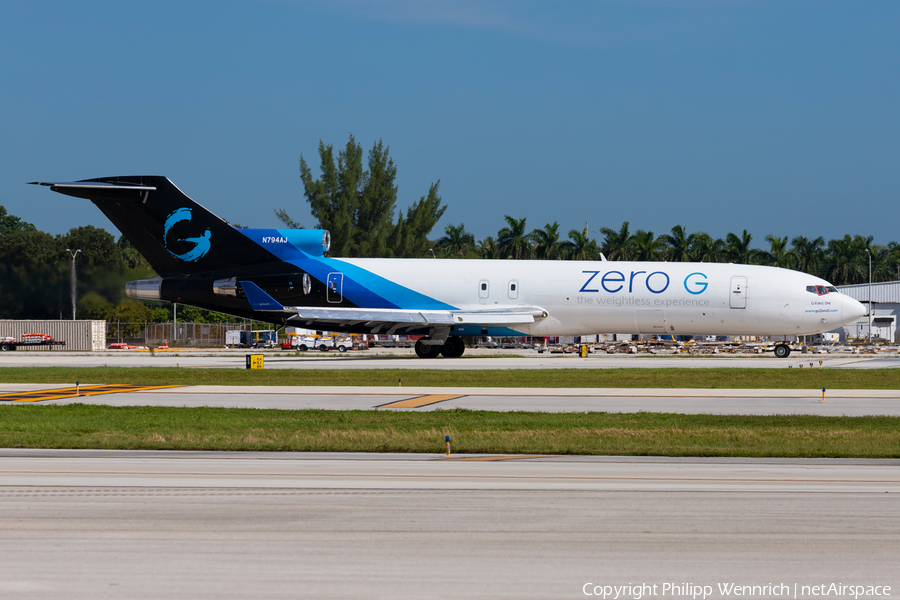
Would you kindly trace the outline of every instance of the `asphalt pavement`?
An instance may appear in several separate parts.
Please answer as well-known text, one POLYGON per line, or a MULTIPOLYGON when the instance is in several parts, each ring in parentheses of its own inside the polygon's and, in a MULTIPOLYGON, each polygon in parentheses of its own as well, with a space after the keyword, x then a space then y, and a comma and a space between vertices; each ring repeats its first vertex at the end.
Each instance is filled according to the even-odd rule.
POLYGON ((581 598, 601 586, 648 585, 643 597, 672 597, 663 586, 689 583, 722 598, 719 585, 784 585, 791 589, 832 584, 900 587, 900 461, 558 457, 327 454, 0 450, 0 595, 12 598, 581 598))

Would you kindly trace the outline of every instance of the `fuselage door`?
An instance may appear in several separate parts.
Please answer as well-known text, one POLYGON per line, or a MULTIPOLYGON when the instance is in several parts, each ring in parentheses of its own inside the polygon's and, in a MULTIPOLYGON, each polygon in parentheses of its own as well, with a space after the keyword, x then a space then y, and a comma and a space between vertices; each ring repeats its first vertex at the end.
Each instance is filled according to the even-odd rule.
POLYGON ((731 278, 730 298, 729 303, 731 308, 736 309, 745 309, 747 304, 747 277, 743 276, 735 276, 731 278))
POLYGON ((514 279, 509 281, 508 286, 508 297, 511 299, 518 299, 518 291, 519 285, 518 281, 514 279))
POLYGON ((490 287, 489 280, 484 279, 479 282, 479 287, 478 291, 480 302, 484 305, 489 297, 490 287))
POLYGON ((338 303, 342 302, 342 296, 343 274, 338 272, 333 272, 328 274, 326 283, 327 285, 327 301, 330 303, 338 303))
POLYGON ((636 320, 639 333, 660 334, 665 334, 665 320, 663 310, 639 309, 636 312, 636 320))

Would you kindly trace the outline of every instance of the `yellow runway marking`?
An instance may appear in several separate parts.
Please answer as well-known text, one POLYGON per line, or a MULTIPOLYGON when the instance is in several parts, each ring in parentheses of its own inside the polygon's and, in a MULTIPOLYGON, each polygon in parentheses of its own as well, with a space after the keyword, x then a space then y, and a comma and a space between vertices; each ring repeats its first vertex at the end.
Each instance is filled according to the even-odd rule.
POLYGON ((418 408, 453 399, 463 397, 463 395, 448 395, 432 394, 393 402, 376 407, 379 408, 418 408))
POLYGON ((469 457, 453 457, 440 459, 438 460, 461 461, 492 461, 513 460, 537 458, 542 458, 548 455, 523 455, 519 456, 491 456, 469 457))
POLYGON ((115 384, 117 385, 90 385, 80 386, 77 392, 75 387, 3 394, 0 394, 0 401, 25 402, 36 402, 50 400, 115 393, 150 390, 167 388, 184 387, 177 385, 151 386, 143 386, 115 384))

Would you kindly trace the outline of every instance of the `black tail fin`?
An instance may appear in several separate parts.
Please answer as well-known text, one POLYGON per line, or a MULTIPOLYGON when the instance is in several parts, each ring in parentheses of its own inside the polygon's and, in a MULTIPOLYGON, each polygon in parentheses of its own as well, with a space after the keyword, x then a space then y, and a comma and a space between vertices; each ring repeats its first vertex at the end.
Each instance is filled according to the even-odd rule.
POLYGON ((164 276, 205 272, 276 261, 278 258, 182 193, 168 178, 160 176, 127 176, 92 179, 68 183, 34 183, 50 186, 53 191, 90 200, 98 207, 145 258, 159 275, 164 276))

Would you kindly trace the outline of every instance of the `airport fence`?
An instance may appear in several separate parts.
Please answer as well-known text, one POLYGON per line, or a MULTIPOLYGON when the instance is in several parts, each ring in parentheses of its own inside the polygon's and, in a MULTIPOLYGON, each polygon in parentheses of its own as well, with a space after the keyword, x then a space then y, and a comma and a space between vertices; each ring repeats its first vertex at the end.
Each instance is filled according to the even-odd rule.
POLYGON ((114 343, 121 343, 138 346, 148 346, 152 347, 163 346, 202 347, 224 347, 226 338, 225 332, 234 330, 241 331, 251 331, 252 323, 194 323, 190 322, 164 323, 151 323, 108 321, 106 328, 107 345, 114 343))

